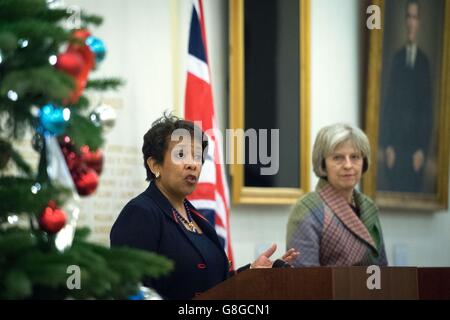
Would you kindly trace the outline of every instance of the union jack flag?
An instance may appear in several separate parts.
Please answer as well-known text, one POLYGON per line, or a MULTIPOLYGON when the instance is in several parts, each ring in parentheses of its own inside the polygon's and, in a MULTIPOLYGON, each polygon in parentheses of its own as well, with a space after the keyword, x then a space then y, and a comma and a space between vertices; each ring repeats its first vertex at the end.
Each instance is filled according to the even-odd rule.
POLYGON ((207 46, 202 0, 194 0, 193 5, 190 29, 187 66, 187 77, 185 97, 185 119, 198 122, 208 136, 208 153, 206 157, 196 190, 188 198, 200 212, 214 227, 221 241, 230 261, 233 261, 230 237, 229 218, 229 191, 227 181, 224 174, 222 148, 220 136, 213 134, 218 131, 215 115, 213 101, 210 71, 208 63, 207 46))

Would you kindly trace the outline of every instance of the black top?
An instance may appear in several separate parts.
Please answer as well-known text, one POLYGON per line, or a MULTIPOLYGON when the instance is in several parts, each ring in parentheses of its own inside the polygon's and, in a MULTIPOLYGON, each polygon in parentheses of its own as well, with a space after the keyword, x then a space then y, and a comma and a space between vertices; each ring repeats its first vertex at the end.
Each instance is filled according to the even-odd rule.
POLYGON ((143 281, 144 285, 154 288, 164 299, 189 299, 202 292, 216 285, 228 277, 228 260, 215 231, 208 221, 199 214, 192 205, 188 202, 192 217, 203 232, 200 241, 180 223, 173 214, 173 208, 167 199, 159 190, 153 182, 145 191, 132 200, 124 207, 113 226, 110 235, 111 246, 127 246, 154 252, 168 258, 174 262, 174 270, 167 276, 156 279, 148 279, 143 281))
POLYGON ((192 232, 188 232, 188 236, 191 241, 201 253, 205 260, 205 267, 206 277, 210 282, 212 287, 213 286, 221 282, 223 279, 222 258, 223 254, 222 255, 223 250, 219 248, 205 235, 192 232))

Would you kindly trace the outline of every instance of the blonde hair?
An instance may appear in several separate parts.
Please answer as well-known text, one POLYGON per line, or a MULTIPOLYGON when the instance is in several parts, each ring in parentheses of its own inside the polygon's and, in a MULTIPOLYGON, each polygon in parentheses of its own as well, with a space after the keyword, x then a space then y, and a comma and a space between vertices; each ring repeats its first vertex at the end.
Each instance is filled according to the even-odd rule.
POLYGON ((348 141, 350 141, 353 145, 361 154, 363 158, 363 167, 362 172, 364 173, 368 170, 370 162, 370 146, 369 141, 365 133, 358 128, 345 124, 338 123, 324 127, 318 132, 314 143, 312 157, 313 170, 317 177, 322 178, 327 176, 325 165, 325 158, 333 152, 342 144, 348 141))

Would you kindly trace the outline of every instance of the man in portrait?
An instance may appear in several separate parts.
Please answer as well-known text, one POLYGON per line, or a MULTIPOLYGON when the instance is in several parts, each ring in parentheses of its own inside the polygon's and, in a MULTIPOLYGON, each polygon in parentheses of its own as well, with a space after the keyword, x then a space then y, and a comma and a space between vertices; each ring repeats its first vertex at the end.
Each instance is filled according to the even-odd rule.
POLYGON ((430 64, 428 59, 417 43, 417 37, 420 26, 420 3, 416 0, 408 0, 405 8, 406 44, 395 53, 391 64, 388 82, 386 84, 386 95, 382 101, 379 128, 379 148, 382 160, 379 164, 377 176, 378 190, 398 192, 424 192, 424 175, 431 135, 433 118, 431 88, 430 64))

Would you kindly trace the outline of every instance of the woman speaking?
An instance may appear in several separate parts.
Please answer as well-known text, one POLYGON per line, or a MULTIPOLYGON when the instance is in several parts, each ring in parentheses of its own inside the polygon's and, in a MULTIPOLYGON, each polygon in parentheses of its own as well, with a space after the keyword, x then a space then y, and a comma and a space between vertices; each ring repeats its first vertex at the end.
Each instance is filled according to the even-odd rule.
MULTIPOLYGON (((215 230, 203 216, 199 214, 186 197, 196 189, 208 143, 205 134, 191 122, 171 116, 164 116, 155 122, 145 135, 142 149, 147 178, 150 183, 146 190, 126 204, 112 227, 110 238, 112 246, 127 246, 150 251, 165 256, 174 262, 174 271, 167 276, 156 280, 144 280, 144 284, 155 289, 164 299, 189 299, 227 279, 230 267, 229 262, 216 234, 215 230)), ((276 244, 270 248, 249 265, 240 269, 255 268, 271 268, 273 263, 269 258, 276 251, 276 244)), ((298 252, 291 248, 281 259, 289 264, 297 258, 298 252)))

